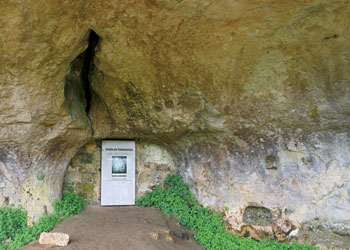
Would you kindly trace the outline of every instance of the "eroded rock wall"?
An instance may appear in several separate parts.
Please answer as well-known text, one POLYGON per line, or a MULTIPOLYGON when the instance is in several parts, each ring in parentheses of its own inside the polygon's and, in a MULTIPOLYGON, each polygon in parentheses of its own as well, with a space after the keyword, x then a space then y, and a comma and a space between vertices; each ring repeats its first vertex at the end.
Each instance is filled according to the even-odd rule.
POLYGON ((68 193, 74 193, 82 197, 87 205, 100 205, 100 201, 101 173, 101 141, 91 142, 85 145, 79 149, 77 153, 72 159, 67 169, 64 177, 63 190, 63 194, 68 193))
POLYGON ((251 205, 265 207, 282 214, 288 222, 299 228, 306 222, 314 220, 321 220, 323 225, 332 226, 336 220, 338 225, 332 231, 341 230, 345 236, 350 232, 347 226, 349 222, 350 182, 350 169, 348 152, 350 143, 349 130, 341 131, 327 131, 317 132, 295 131, 290 134, 254 137, 250 143, 229 138, 218 138, 209 142, 207 138, 196 141, 192 141, 182 150, 178 149, 173 152, 181 152, 178 158, 179 170, 188 182, 193 184, 193 189, 203 204, 212 207, 219 207, 226 212, 227 219, 235 230, 239 231, 244 224, 242 216, 246 207, 251 205))
MULTIPOLYGON (((173 168, 189 182, 203 204, 218 208, 227 207, 234 213, 251 203, 288 210, 290 219, 299 225, 318 216, 331 224, 349 222, 349 165, 350 52, 349 40, 350 9, 348 1, 243 1, 179 1, 157 0, 133 1, 12 1, 6 0, 1 4, 0 29, 0 164, 1 180, 0 206, 9 203, 22 204, 34 219, 47 211, 52 211, 51 201, 60 197, 64 173, 70 160, 82 145, 93 140, 107 138, 135 138, 157 146, 155 157, 164 156, 173 168), (88 47, 89 30, 94 30, 100 38, 88 74, 88 89, 82 82, 82 62, 79 57, 88 47), (91 100, 86 99, 86 90, 90 91, 91 100)), ((153 160, 152 168, 157 169, 165 158, 153 160)), ((139 166, 147 169, 147 160, 139 166)))

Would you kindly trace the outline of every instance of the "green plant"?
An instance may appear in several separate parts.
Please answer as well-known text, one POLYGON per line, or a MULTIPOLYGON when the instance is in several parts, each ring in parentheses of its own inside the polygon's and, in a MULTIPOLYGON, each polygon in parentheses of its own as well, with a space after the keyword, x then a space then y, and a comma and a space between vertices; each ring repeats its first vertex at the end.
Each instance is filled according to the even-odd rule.
POLYGON ((12 206, 11 206, 7 208, 0 208, 0 244, 2 244, 9 238, 13 238, 16 234, 20 234, 21 233, 26 229, 27 213, 20 208, 16 208, 12 206))
POLYGON ((42 180, 46 179, 45 178, 45 175, 43 174, 41 174, 39 179, 42 180))
POLYGON ((48 232, 52 230, 62 219, 61 217, 56 214, 52 214, 39 219, 37 223, 32 227, 26 227, 22 232, 15 235, 12 239, 9 244, 6 248, 11 249, 13 249, 18 248, 27 244, 35 240, 39 237, 42 232, 48 232))
POLYGON ((307 250, 316 249, 309 245, 304 246, 298 243, 292 244, 280 243, 270 239, 265 239, 259 242, 251 239, 242 239, 226 230, 226 224, 223 220, 223 214, 211 210, 200 205, 195 197, 190 191, 190 186, 184 183, 181 176, 177 175, 169 175, 165 181, 165 188, 158 186, 154 192, 146 192, 145 196, 136 200, 136 205, 147 207, 155 207, 162 211, 166 216, 173 215, 179 219, 180 224, 185 226, 197 232, 195 238, 200 245, 209 250, 229 250, 242 249, 253 250, 258 249, 273 250, 277 249, 288 250, 307 250))
POLYGON ((84 198, 79 197, 79 196, 72 193, 69 193, 64 195, 62 200, 61 201, 61 202, 56 201, 53 203, 55 214, 65 217, 69 216, 73 216, 82 212, 85 208, 85 203, 83 199, 84 198))
POLYGON ((259 226, 262 226, 264 224, 262 220, 258 220, 256 221, 259 226))
POLYGON ((82 198, 74 194, 65 194, 60 202, 56 201, 54 203, 54 213, 41 218, 38 221, 33 227, 27 227, 26 223, 27 219, 27 213, 20 208, 14 208, 13 206, 6 208, 0 208, 0 249, 13 249, 21 247, 37 239, 42 232, 50 232, 63 218, 77 214, 85 209, 85 204, 82 198), (11 238, 8 245, 5 245, 5 241, 9 238, 11 238))

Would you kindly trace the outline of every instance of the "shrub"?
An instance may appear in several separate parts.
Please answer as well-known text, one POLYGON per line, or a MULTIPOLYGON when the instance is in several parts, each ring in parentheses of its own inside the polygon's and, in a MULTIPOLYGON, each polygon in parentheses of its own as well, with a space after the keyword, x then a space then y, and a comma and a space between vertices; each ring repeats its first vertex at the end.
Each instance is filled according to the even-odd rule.
POLYGON ((65 217, 69 216, 73 216, 82 212, 85 208, 85 204, 84 199, 73 193, 67 193, 69 194, 65 194, 60 202, 55 201, 53 205, 54 207, 55 214, 65 217))
POLYGON ((0 208, 0 244, 4 243, 7 239, 11 237, 12 238, 17 234, 21 233, 26 229, 27 213, 20 208, 14 208, 13 206, 6 208, 0 208))
POLYGON ((145 196, 136 200, 136 205, 146 207, 155 207, 163 212, 166 216, 173 215, 178 218, 180 224, 187 227, 192 230, 197 232, 194 237, 200 245, 209 250, 233 250, 237 249, 253 250, 260 249, 273 250, 277 249, 286 250, 307 250, 316 249, 309 245, 304 246, 298 243, 293 244, 279 243, 276 241, 266 239, 260 242, 250 239, 242 239, 224 229, 226 224, 223 220, 222 214, 211 210, 200 205, 195 197, 190 191, 190 187, 184 183, 181 176, 177 175, 169 175, 165 181, 165 188, 158 186, 154 192, 146 192, 145 196))
POLYGON ((41 218, 38 221, 33 227, 27 227, 26 223, 27 219, 27 213, 20 208, 8 207, 10 208, 0 208, 0 249, 13 249, 21 247, 37 239, 42 232, 49 232, 64 218, 68 216, 72 216, 79 213, 85 209, 85 204, 82 198, 74 194, 65 194, 61 202, 54 201, 54 213, 41 218), (9 237, 11 239, 8 246, 4 246, 5 242, 9 237))
POLYGON ((33 227, 27 227, 23 232, 16 234, 10 242, 8 249, 13 249, 21 247, 35 240, 39 237, 42 232, 48 232, 52 230, 59 222, 61 222, 62 218, 56 214, 52 214, 41 218, 38 221, 33 227))

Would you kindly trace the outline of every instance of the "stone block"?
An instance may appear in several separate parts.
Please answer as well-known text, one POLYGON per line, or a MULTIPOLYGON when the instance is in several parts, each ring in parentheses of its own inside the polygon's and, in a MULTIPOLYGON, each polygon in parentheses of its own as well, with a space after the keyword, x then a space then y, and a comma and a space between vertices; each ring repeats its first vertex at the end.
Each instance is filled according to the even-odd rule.
POLYGON ((67 246, 69 241, 69 236, 68 234, 55 232, 56 233, 50 233, 42 232, 39 239, 39 243, 42 245, 48 245, 63 246, 67 246))

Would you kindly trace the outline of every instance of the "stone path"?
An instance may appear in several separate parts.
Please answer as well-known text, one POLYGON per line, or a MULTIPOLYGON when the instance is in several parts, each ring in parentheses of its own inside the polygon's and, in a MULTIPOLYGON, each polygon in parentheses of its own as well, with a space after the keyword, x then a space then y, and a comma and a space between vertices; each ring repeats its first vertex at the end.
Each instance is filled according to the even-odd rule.
MULTIPOLYGON (((109 207, 89 206, 82 214, 65 219, 62 223, 56 226, 52 231, 66 233, 70 235, 70 242, 68 246, 64 247, 56 247, 52 249, 77 250, 134 250, 138 249, 147 250, 199 250, 203 249, 197 244, 193 238, 193 233, 184 228, 179 226, 175 220, 165 216, 156 209, 125 206, 126 207, 109 207)), ((38 242, 34 242, 20 249, 23 250, 29 250, 50 249, 49 247, 41 246, 38 242)))

